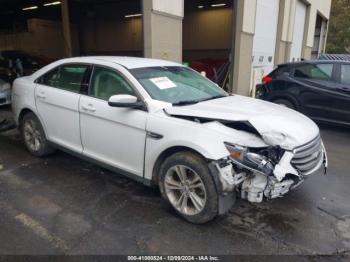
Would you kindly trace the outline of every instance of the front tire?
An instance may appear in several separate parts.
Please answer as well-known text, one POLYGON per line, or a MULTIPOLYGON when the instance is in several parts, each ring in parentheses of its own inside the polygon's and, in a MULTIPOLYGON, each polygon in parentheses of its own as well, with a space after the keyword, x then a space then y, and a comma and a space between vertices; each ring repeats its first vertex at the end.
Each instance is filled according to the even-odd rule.
POLYGON ((22 138, 27 149, 30 153, 38 157, 43 157, 53 153, 55 150, 50 146, 45 134, 42 126, 38 118, 32 113, 27 113, 23 118, 20 124, 20 129, 22 138))
POLYGON ((175 210, 179 215, 191 223, 202 224, 212 220, 218 215, 218 196, 215 184, 207 164, 199 155, 189 152, 178 152, 166 159, 160 168, 159 185, 160 190, 163 197, 175 210))

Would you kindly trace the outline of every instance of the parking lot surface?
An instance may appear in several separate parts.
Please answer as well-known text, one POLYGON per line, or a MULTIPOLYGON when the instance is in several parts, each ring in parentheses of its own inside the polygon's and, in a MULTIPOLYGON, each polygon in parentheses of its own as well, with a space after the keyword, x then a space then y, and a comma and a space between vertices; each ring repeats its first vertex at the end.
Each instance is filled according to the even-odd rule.
MULTIPOLYGON (((350 130, 345 128, 321 126, 322 135, 328 152, 329 162, 328 176, 319 175, 308 178, 300 187, 283 198, 255 205, 239 199, 229 214, 205 225, 192 225, 177 217, 161 198, 158 190, 146 187, 122 176, 108 171, 62 152, 58 152, 52 156, 44 159, 35 158, 26 151, 16 130, 0 134, 0 254, 144 254, 217 254, 349 254, 350 246, 350 203, 349 199, 350 177, 349 169, 350 151, 350 130)), ((0 119, 11 115, 10 108, 0 108, 0 119)))

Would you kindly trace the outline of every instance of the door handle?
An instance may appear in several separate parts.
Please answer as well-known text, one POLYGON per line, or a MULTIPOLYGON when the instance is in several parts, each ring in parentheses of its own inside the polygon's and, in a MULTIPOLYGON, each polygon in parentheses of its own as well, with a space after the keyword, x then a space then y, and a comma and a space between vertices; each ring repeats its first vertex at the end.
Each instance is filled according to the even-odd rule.
POLYGON ((43 93, 37 94, 37 98, 42 99, 46 99, 46 97, 45 93, 41 92, 43 93))
POLYGON ((91 112, 95 112, 96 111, 96 107, 95 109, 92 104, 88 104, 90 105, 83 105, 82 108, 83 110, 91 112))

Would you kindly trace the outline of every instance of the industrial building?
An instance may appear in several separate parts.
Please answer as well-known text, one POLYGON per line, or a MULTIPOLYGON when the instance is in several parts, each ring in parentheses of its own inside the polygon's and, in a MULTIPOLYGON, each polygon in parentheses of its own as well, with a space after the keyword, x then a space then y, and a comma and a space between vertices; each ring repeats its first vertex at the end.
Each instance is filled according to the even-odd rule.
POLYGON ((200 61, 209 61, 211 66, 221 60, 221 66, 227 61, 233 61, 233 66, 229 67, 227 77, 230 81, 227 86, 229 91, 245 95, 250 95, 254 86, 279 63, 315 58, 325 50, 328 23, 330 14, 331 0, 170 0, 32 0, 1 0, 0 19, 0 50, 20 50, 33 55, 57 59, 70 56, 91 55, 119 55, 152 57, 188 63, 200 61))

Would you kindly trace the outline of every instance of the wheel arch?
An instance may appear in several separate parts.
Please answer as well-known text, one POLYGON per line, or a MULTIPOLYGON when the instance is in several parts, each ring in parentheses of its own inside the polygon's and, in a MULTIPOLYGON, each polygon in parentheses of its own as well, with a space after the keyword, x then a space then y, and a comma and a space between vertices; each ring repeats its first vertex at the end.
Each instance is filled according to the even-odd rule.
POLYGON ((18 116, 18 126, 21 126, 21 123, 25 115, 31 113, 35 115, 37 117, 38 117, 35 113, 34 111, 29 108, 23 108, 20 112, 18 116))
POLYGON ((33 115, 37 117, 37 118, 40 122, 41 125, 43 129, 45 134, 47 134, 46 132, 46 128, 42 120, 39 116, 34 110, 29 107, 25 107, 21 109, 19 114, 18 115, 17 119, 18 127, 21 128, 21 123, 25 115, 29 114, 27 113, 32 113, 33 115))
POLYGON ((151 180, 152 185, 157 185, 158 181, 159 171, 162 164, 165 160, 166 159, 172 155, 179 152, 190 152, 195 154, 199 156, 205 160, 205 162, 209 160, 202 154, 198 151, 192 148, 185 146, 172 146, 162 151, 157 158, 153 167, 152 174, 152 182, 151 180))
POLYGON ((286 100, 294 105, 294 106, 296 110, 300 110, 300 106, 297 100, 297 99, 290 95, 286 94, 278 94, 280 95, 276 95, 270 98, 271 102, 273 102, 280 99, 286 100))

